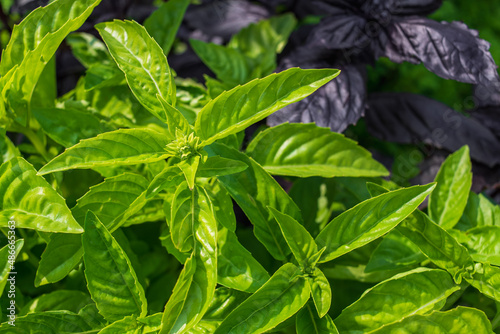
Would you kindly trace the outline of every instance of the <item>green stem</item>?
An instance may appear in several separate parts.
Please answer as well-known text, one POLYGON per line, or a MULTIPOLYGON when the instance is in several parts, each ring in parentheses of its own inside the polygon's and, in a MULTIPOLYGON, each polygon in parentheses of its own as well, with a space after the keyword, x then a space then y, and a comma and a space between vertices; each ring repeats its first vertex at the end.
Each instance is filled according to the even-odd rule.
POLYGON ((491 322, 492 326, 492 329, 495 330, 500 324, 500 311, 494 318, 491 322))
POLYGON ((11 131, 21 133, 27 137, 31 142, 36 150, 42 157, 46 162, 50 161, 50 158, 46 150, 42 140, 34 131, 27 127, 19 126, 18 125, 14 125, 9 131, 11 131))

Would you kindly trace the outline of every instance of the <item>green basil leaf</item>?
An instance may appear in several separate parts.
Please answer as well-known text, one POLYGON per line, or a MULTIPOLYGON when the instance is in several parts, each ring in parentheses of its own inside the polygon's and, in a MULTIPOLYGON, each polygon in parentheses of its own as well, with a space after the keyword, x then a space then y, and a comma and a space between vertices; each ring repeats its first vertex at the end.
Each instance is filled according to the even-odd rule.
POLYGON ((389 334, 404 333, 413 334, 424 333, 447 334, 478 333, 484 333, 493 334, 490 323, 484 312, 476 309, 459 306, 457 308, 444 312, 436 312, 426 315, 416 315, 406 318, 401 321, 384 327, 371 333, 376 334, 389 334))
POLYGON ((237 34, 233 35, 227 46, 239 51, 251 58, 260 60, 259 66, 263 66, 262 71, 265 76, 275 69, 275 53, 280 53, 283 49, 287 41, 289 36, 295 27, 297 22, 292 13, 272 17, 266 20, 262 20, 256 23, 251 24, 240 30, 237 34))
POLYGON ((164 112, 166 121, 168 125, 168 130, 171 137, 174 140, 177 136, 178 129, 183 134, 187 135, 193 132, 191 127, 187 120, 182 113, 171 105, 161 96, 157 93, 157 97, 161 104, 164 112))
POLYGON ((170 333, 185 333, 199 322, 207 310, 213 297, 217 280, 217 224, 209 197, 203 188, 196 186, 192 192, 196 195, 192 204, 195 208, 192 218, 192 228, 194 239, 192 255, 186 262, 163 313, 161 334, 170 333))
POLYGON ((379 163, 372 158, 370 153, 352 140, 345 137, 341 134, 331 132, 329 128, 318 128, 315 124, 287 123, 267 129, 259 133, 248 146, 247 153, 266 169, 269 173, 277 175, 286 175, 303 177, 320 176, 328 178, 338 176, 383 176, 388 175, 388 171, 379 163))
POLYGON ((85 223, 85 231, 82 236, 82 241, 84 252, 85 275, 87 282, 87 287, 101 314, 109 321, 115 321, 130 315, 145 316, 147 312, 147 303, 143 288, 139 283, 137 277, 128 257, 111 234, 93 213, 89 211, 86 216, 85 223))
POLYGON ((163 134, 149 129, 122 129, 101 134, 96 137, 80 141, 78 144, 68 149, 45 165, 38 173, 40 175, 77 168, 86 168, 110 166, 124 165, 158 161, 170 156, 165 150, 166 145, 170 142, 163 134))
POLYGON ((295 265, 288 263, 281 267, 258 291, 253 294, 236 308, 227 316, 214 333, 215 334, 232 333, 253 334, 262 333, 274 327, 290 317, 303 307, 309 298, 310 290, 305 278, 299 275, 300 271, 295 265))
POLYGON ((341 314, 334 321, 341 333, 364 333, 369 332, 416 314, 424 314, 435 309, 440 309, 448 296, 459 289, 447 272, 436 269, 419 268, 396 276, 380 283, 368 290, 355 302, 343 310, 341 314))
POLYGON ((124 73, 129 86, 139 102, 150 112, 161 120, 165 121, 165 117, 163 113, 163 107, 156 96, 159 95, 167 101, 170 105, 175 106, 176 99, 175 86, 172 74, 166 58, 161 48, 156 42, 148 33, 144 27, 133 21, 122 21, 116 20, 112 22, 99 23, 96 27, 108 47, 113 58, 124 73))
POLYGON ((245 247, 241 245, 235 233, 230 231, 226 228, 218 229, 218 283, 227 287, 246 292, 253 293, 263 285, 270 277, 268 273, 262 266, 245 247))
POLYGON ((239 173, 247 169, 248 165, 241 161, 231 159, 223 158, 219 156, 213 156, 215 157, 210 157, 201 165, 197 175, 199 177, 213 177, 229 175, 239 173))
POLYGON ((190 39, 190 45, 198 56, 216 75, 218 79, 233 87, 239 84, 243 84, 256 77, 251 77, 251 71, 252 67, 251 60, 236 50, 212 43, 209 43, 198 40, 190 39))
POLYGON ((114 64, 111 57, 104 43, 96 37, 87 33, 80 32, 78 33, 71 33, 66 38, 66 42, 70 47, 75 58, 83 65, 87 68, 99 64, 115 65, 114 64))
POLYGON ((93 10, 100 2, 100 0, 76 0, 71 2, 65 1, 55 1, 45 7, 41 7, 33 11, 18 25, 14 26, 9 42, 2 54, 0 65, 0 87, 5 103, 10 104, 10 109, 14 110, 17 121, 26 126, 32 93, 45 66, 52 58, 60 44, 69 33, 77 29, 82 25, 93 10))
POLYGON ((2 164, 15 157, 20 155, 19 149, 13 144, 6 134, 6 130, 2 128, 0 128, 0 164, 2 164))
POLYGON ((7 322, 3 323, 0 327, 0 333, 5 334, 16 334, 37 333, 50 334, 73 333, 80 333, 88 331, 92 329, 82 317, 71 312, 65 311, 48 311, 50 312, 36 313, 32 313, 25 316, 16 318, 13 326, 7 322))
POLYGON ((233 206, 233 202, 229 194, 223 186, 218 182, 214 182, 210 188, 211 189, 206 189, 208 193, 213 204, 214 211, 219 227, 221 225, 227 229, 232 232, 236 232, 236 218, 233 206))
POLYGON ((308 268, 313 264, 309 260, 319 251, 315 241, 306 229, 294 219, 288 215, 282 213, 271 207, 269 207, 270 212, 274 217, 279 225, 284 237, 294 256, 301 267, 308 268))
POLYGON ((468 200, 462 216, 457 224, 455 228, 465 231, 474 227, 487 226, 500 226, 500 206, 493 204, 488 198, 482 194, 477 194, 471 191, 469 194, 468 200))
POLYGON ((476 271, 473 275, 472 279, 466 278, 466 281, 486 296, 500 302, 500 268, 486 264, 476 264, 476 271))
POLYGON ((378 271, 393 270, 403 268, 407 268, 410 266, 416 265, 426 259, 426 257, 414 243, 406 237, 400 234, 397 229, 388 233, 377 247, 371 256, 369 261, 366 266, 365 271, 367 273, 378 271))
POLYGON ((151 14, 144 22, 144 26, 150 35, 161 47, 165 55, 168 55, 172 46, 186 10, 191 1, 188 0, 171 0, 167 2, 162 2, 158 9, 151 14))
POLYGON ((471 229, 466 232, 467 240, 465 244, 473 260, 479 262, 500 266, 500 226, 483 226, 471 229))
POLYGON ((43 252, 38 266, 34 283, 36 287, 47 284, 58 282, 69 274, 81 261, 83 254, 83 250, 80 235, 66 234, 52 234, 46 247, 44 252, 43 252))
POLYGON ((318 69, 304 70, 297 68, 292 68, 280 73, 270 75, 265 78, 254 80, 244 85, 222 93, 216 98, 208 103, 199 113, 195 125, 195 131, 202 140, 202 145, 208 145, 216 140, 238 132, 259 121, 276 111, 311 94, 319 88, 337 76, 341 72, 331 69, 318 69))
POLYGON ((184 160, 176 165, 180 168, 184 175, 188 185, 191 190, 194 189, 196 176, 200 162, 200 157, 201 156, 197 155, 195 156, 191 156, 185 160, 184 160))
POLYGON ((320 318, 315 310, 313 305, 309 302, 301 309, 297 315, 296 320, 296 324, 297 334, 338 334, 338 331, 333 321, 329 315, 325 315, 324 317, 320 318))
POLYGON ((19 315, 25 315, 30 313, 34 313, 58 310, 65 310, 77 313, 81 309, 85 306, 93 303, 88 293, 75 290, 54 290, 54 291, 41 295, 27 303, 22 309, 19 315))
POLYGON ((144 325, 138 322, 135 316, 127 316, 122 319, 116 321, 107 326, 100 330, 98 334, 140 334, 144 333, 143 329, 144 325))
POLYGON ((330 308, 332 298, 332 294, 330 285, 327 279, 324 274, 320 269, 316 267, 307 280, 310 286, 312 298, 319 317, 322 318, 325 316, 330 308))
POLYGON ((67 148, 77 144, 80 140, 94 137, 102 133, 114 130, 114 128, 90 113, 68 108, 63 109, 53 108, 44 108, 46 109, 33 108, 32 113, 40 124, 43 130, 51 139, 67 148))
POLYGON ((14 262, 21 250, 24 244, 24 239, 19 239, 17 240, 9 238, 13 236, 12 234, 8 233, 9 240, 7 245, 6 245, 0 249, 0 297, 2 294, 9 278, 9 272, 16 272, 15 266, 14 262))
POLYGON ((296 205, 278 183, 252 159, 247 157, 246 155, 236 150, 220 144, 215 143, 205 148, 210 154, 241 161, 248 165, 247 169, 241 173, 218 177, 218 179, 237 203, 241 207, 254 226, 254 233, 257 238, 277 260, 285 260, 287 255, 290 254, 290 250, 275 219, 267 209, 268 205, 269 206, 292 217, 296 220, 301 221, 300 211, 296 205))
POLYGON ((194 241, 193 228, 193 220, 201 218, 202 212, 210 212, 210 203, 200 196, 198 192, 189 188, 187 182, 184 182, 177 187, 171 204, 170 219, 167 221, 170 229, 172 241, 177 249, 182 252, 188 252, 192 250, 194 241))
POLYGON ((387 233, 413 212, 424 200, 427 195, 434 189, 435 183, 423 186, 417 186, 396 190, 367 200, 344 212, 333 220, 320 232, 316 238, 316 242, 320 248, 327 247, 319 262, 326 262, 338 257, 362 246, 363 246, 387 233))
POLYGON ((398 226, 398 230, 410 240, 437 266, 446 270, 451 273, 458 285, 461 281, 461 278, 467 271, 472 269, 473 265, 473 261, 465 247, 461 245, 447 232, 443 228, 431 221, 429 217, 420 211, 417 210, 406 220, 398 226))
POLYGON ((167 166, 158 174, 154 178, 150 184, 147 190, 146 197, 148 199, 152 198, 157 195, 161 191, 179 185, 186 178, 182 174, 178 166, 167 166))
POLYGON ((49 184, 43 177, 37 175, 34 167, 21 157, 16 157, 6 162, 0 166, 0 227, 7 227, 9 219, 16 221, 16 228, 27 228, 45 232, 74 233, 82 233, 83 230, 73 217, 64 200, 49 184))
POLYGON ((429 196, 429 215, 432 220, 445 229, 449 229, 454 227, 460 218, 466 206, 468 197, 472 182, 471 164, 468 145, 463 147, 449 156, 442 165, 435 179, 437 183, 436 190, 429 196))

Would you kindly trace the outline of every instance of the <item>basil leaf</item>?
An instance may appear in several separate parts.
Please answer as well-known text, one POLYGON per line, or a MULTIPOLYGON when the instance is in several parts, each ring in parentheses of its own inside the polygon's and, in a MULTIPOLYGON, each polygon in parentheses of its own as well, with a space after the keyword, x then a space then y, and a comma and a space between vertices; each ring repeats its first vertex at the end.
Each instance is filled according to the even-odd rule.
POLYGON ((0 128, 0 164, 2 164, 15 157, 20 155, 19 149, 13 144, 6 134, 6 130, 2 128, 0 128))
POLYGON ((93 138, 83 140, 76 145, 68 149, 45 165, 38 173, 40 175, 77 168, 86 168, 124 165, 158 161, 170 156, 164 149, 169 142, 164 135, 153 130, 147 129, 120 129, 115 131, 105 133, 93 138))
POLYGON ((86 216, 85 221, 85 231, 82 236, 82 241, 84 252, 85 275, 88 289, 100 312, 108 321, 115 321, 130 315, 145 316, 147 312, 147 303, 143 288, 139 283, 137 277, 128 257, 111 234, 93 213, 89 211, 86 216))
POLYGON ((466 206, 469 193, 472 182, 471 164, 468 145, 463 147, 449 156, 442 165, 435 179, 437 183, 436 190, 429 196, 429 215, 432 220, 445 229, 449 229, 454 227, 460 218, 466 206))
POLYGON ((241 245, 235 233, 230 231, 226 228, 218 229, 218 277, 217 275, 218 283, 227 287, 246 292, 253 293, 263 285, 270 277, 266 270, 262 266, 245 247, 241 245))
POLYGON ((467 238, 465 244, 473 260, 479 262, 500 266, 500 226, 483 226, 468 230, 466 233, 467 238))
POLYGON ((144 22, 144 26, 153 39, 157 42, 162 49, 164 54, 168 55, 173 44, 178 30, 182 22, 182 20, 190 1, 186 0, 169 0, 171 1, 161 3, 158 9, 153 12, 144 22))
POLYGON ((0 227, 8 227, 8 221, 13 219, 16 223, 16 228, 26 228, 46 232, 73 233, 82 233, 83 230, 73 217, 64 200, 49 184, 43 177, 37 175, 34 167, 21 157, 15 157, 0 166, 0 227))
POLYGON ((157 97, 161 104, 163 108, 165 114, 165 118, 168 125, 168 130, 170 135, 172 139, 175 139, 177 134, 177 130, 180 130, 182 134, 189 135, 192 131, 191 127, 187 120, 181 112, 169 104, 161 95, 157 94, 157 97))
POLYGON ((299 208, 296 205, 278 183, 252 159, 247 157, 246 155, 236 150, 220 144, 215 143, 205 148, 210 154, 241 161, 249 166, 246 170, 238 174, 218 177, 218 179, 245 213, 254 226, 254 233, 258 240, 262 243, 275 259, 280 260, 285 260, 290 250, 276 221, 267 209, 268 206, 272 207, 279 211, 287 214, 297 220, 301 220, 299 208))
POLYGON ((392 229, 415 210, 424 200, 427 195, 434 189, 435 183, 423 186, 416 186, 397 190, 369 199, 346 211, 333 220, 320 232, 316 238, 316 242, 320 248, 327 247, 319 262, 326 262, 338 257, 364 245, 380 237, 392 229))
POLYGON ((417 210, 406 220, 398 226, 398 230, 410 240, 436 265, 450 272, 458 285, 463 275, 473 267, 473 262, 466 248, 458 243, 451 235, 438 225, 431 221, 427 215, 417 210))
POLYGON ((200 177, 213 177, 229 175, 238 173, 243 171, 249 167, 243 162, 236 160, 224 158, 217 156, 213 157, 209 157, 200 167, 197 176, 200 177))
POLYGON ((462 216, 457 224, 455 228, 466 231, 467 230, 474 227, 487 226, 494 226, 492 225, 500 226, 500 206, 496 205, 489 200, 482 194, 477 194, 471 191, 468 198, 467 203, 462 216))
POLYGON ((488 297, 500 302, 500 268, 486 264, 476 264, 476 272, 473 274, 472 279, 466 278, 467 282, 477 289, 483 294, 488 297))
POLYGON ((423 333, 450 334, 473 333, 471 332, 486 333, 493 333, 490 322, 484 313, 477 309, 460 306, 445 312, 436 312, 426 315, 416 315, 406 318, 399 322, 381 328, 371 333, 376 334, 395 334, 401 331, 412 334, 423 333))
POLYGON ((262 79, 257 79, 228 91, 224 92, 214 99, 207 103, 199 113, 195 125, 195 131, 202 140, 202 145, 208 145, 216 140, 238 132, 259 121, 282 107, 297 101, 311 94, 321 86, 334 78, 339 74, 339 70, 305 70, 293 68, 277 74, 273 74, 262 79))
POLYGON ((104 64, 112 65, 112 59, 104 43, 96 37, 87 33, 80 32, 78 33, 72 33, 67 36, 65 41, 71 48, 73 54, 78 61, 87 68, 99 64, 104 64))
POLYGON ((0 65, 0 87, 4 100, 1 104, 7 103, 15 113, 16 120, 22 125, 26 125, 33 91, 44 68, 53 56, 66 35, 80 27, 98 4, 101 0, 77 0, 69 2, 60 0, 53 2, 45 7, 41 7, 33 11, 19 24, 14 26, 8 45, 2 53, 0 65))
MULTIPOLYGON (((19 239, 12 243, 13 242, 10 241, 14 239, 9 239, 8 244, 0 249, 0 296, 2 296, 10 272, 15 272, 15 266, 14 262, 23 247, 24 243, 24 239, 19 239)), ((9 236, 12 234, 8 234, 9 236)))
POLYGON ((143 329, 144 325, 138 322, 135 316, 127 316, 122 319, 118 320, 103 328, 99 332, 99 334, 133 334, 144 333, 143 329))
POLYGON ((31 313, 36 313, 57 310, 65 310, 77 313, 81 309, 87 305, 93 303, 88 293, 75 290, 56 290, 49 293, 41 295, 38 297, 33 299, 25 305, 23 307, 19 315, 25 315, 31 313))
POLYGON ((53 108, 40 109, 38 108, 33 108, 32 113, 40 124, 43 130, 51 139, 67 148, 77 144, 80 140, 94 137, 102 133, 114 130, 114 128, 90 113, 68 108, 63 109, 53 108))
POLYGON ((308 268, 311 264, 310 259, 319 251, 315 241, 306 229, 294 219, 288 215, 281 213, 272 207, 268 207, 271 213, 277 221, 285 239, 298 263, 302 268, 308 268))
POLYGON ((194 209, 191 214, 191 229, 193 237, 193 252, 186 262, 163 313, 161 333, 185 333, 199 322, 207 310, 213 297, 217 280, 217 224, 209 197, 203 188, 197 186, 191 191, 193 194, 192 205, 194 209))
POLYGON ((330 308, 332 297, 332 293, 330 285, 327 279, 324 274, 320 269, 316 267, 307 279, 310 287, 313 301, 318 314, 320 318, 323 318, 327 313, 330 308))
POLYGON ((349 333, 369 332, 390 324, 404 319, 415 314, 423 314, 436 309, 440 309, 448 296, 459 289, 447 272, 436 269, 418 268, 418 269, 398 275, 380 283, 368 290, 355 302, 343 310, 341 314, 334 321, 341 333, 349 333))
POLYGON ((92 329, 81 316, 67 311, 50 311, 48 312, 34 313, 21 317, 16 317, 15 322, 15 326, 13 326, 7 322, 4 322, 0 327, 0 333, 11 334, 38 333, 50 334, 73 333, 80 333, 88 331, 92 329))
POLYGON ((301 309, 297 315, 296 322, 297 334, 338 334, 338 331, 333 321, 329 315, 325 315, 324 317, 320 318, 315 310, 313 305, 309 302, 301 309))
POLYGON ((166 58, 161 48, 157 43, 148 33, 144 27, 133 21, 122 21, 116 20, 112 22, 99 23, 96 27, 108 47, 111 54, 121 70, 125 73, 126 80, 137 99, 147 110, 160 119, 164 121, 163 108, 160 102, 156 97, 158 95, 165 99, 170 105, 175 106, 176 99, 175 86, 172 74, 166 58))
POLYGON ((320 176, 327 178, 338 176, 381 176, 388 175, 387 170, 379 163, 372 158, 369 152, 341 134, 333 133, 329 129, 317 127, 313 124, 290 124, 286 123, 260 132, 248 146, 247 153, 260 164, 271 174, 297 176, 301 177, 320 176))
POLYGON ((283 266, 256 292, 237 307, 227 316, 214 333, 215 334, 230 333, 240 333, 251 334, 262 333, 274 327, 290 317, 303 307, 309 298, 310 290, 308 285, 305 279, 299 275, 300 271, 295 265, 288 263, 283 266))

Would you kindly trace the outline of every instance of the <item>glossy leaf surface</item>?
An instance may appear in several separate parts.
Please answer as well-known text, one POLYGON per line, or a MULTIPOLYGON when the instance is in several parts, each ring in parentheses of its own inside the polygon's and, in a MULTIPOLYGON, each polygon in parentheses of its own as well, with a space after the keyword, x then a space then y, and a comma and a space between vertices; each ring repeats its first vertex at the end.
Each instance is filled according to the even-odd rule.
POLYGON ((216 140, 238 132, 259 121, 282 107, 297 101, 311 94, 321 86, 334 78, 339 74, 339 70, 305 70, 293 68, 280 73, 270 75, 263 79, 256 79, 244 85, 223 93, 206 105, 200 112, 196 121, 195 130, 206 146, 216 140))
POLYGON ((259 133, 247 148, 247 153, 266 169, 269 173, 279 175, 287 175, 303 177, 320 176, 327 178, 337 176, 382 176, 387 175, 387 170, 372 158, 370 153, 355 142, 325 128, 320 128, 312 124, 282 124, 259 133))
POLYGON ((132 91, 138 100, 146 109, 159 118, 165 120, 163 113, 163 108, 156 95, 163 97, 169 104, 174 105, 176 101, 175 90, 175 86, 171 72, 166 58, 161 48, 156 42, 148 33, 144 27, 133 21, 122 21, 116 20, 112 22, 100 23, 96 27, 109 49, 112 56, 120 68, 124 72, 128 83, 132 91))
POLYGON ((294 314, 303 307, 309 298, 310 290, 304 278, 297 275, 299 271, 297 267, 289 263, 281 267, 270 279, 266 284, 242 303, 232 312, 224 320, 214 333, 216 334, 229 333, 254 334, 263 332, 274 327, 294 314))
POLYGON ((320 248, 326 247, 320 262, 327 262, 356 248, 358 248, 383 235, 388 232, 414 211, 418 206, 433 189, 435 185, 431 184, 424 186, 416 186, 393 191, 370 199, 363 202, 351 209, 344 212, 329 223, 319 234, 316 238, 316 242, 320 248))
POLYGON ((170 156, 164 149, 169 142, 165 136, 153 130, 145 129, 121 129, 114 131, 105 133, 93 138, 83 140, 76 145, 68 149, 45 165, 38 173, 40 175, 77 168, 86 168, 134 164, 158 161, 170 156))
POLYGON ((147 311, 147 303, 143 288, 139 283, 137 277, 128 257, 111 234, 93 213, 89 212, 86 216, 85 223, 85 231, 82 237, 82 241, 84 252, 85 276, 87 281, 87 285, 93 299, 100 313, 109 321, 115 321, 130 315, 145 316, 147 311))
POLYGON ((448 157, 441 167, 435 179, 437 183, 436 188, 429 198, 429 215, 431 219, 439 225, 446 229, 454 227, 460 218, 466 206, 469 193, 472 181, 471 165, 468 146, 465 146, 448 157))
POLYGON ((343 310, 340 316, 335 319, 335 323, 341 333, 350 333, 369 332, 416 314, 424 314, 435 309, 439 309, 450 294, 459 289, 446 271, 420 268, 413 271, 398 275, 379 284, 365 292, 360 299, 343 310))
POLYGON ((47 232, 72 233, 82 233, 83 230, 73 217, 64 200, 49 184, 43 177, 37 175, 34 167, 21 157, 16 157, 6 162, 0 166, 0 215, 1 219, 0 226, 7 227, 9 219, 16 221, 16 228, 27 228, 47 232))

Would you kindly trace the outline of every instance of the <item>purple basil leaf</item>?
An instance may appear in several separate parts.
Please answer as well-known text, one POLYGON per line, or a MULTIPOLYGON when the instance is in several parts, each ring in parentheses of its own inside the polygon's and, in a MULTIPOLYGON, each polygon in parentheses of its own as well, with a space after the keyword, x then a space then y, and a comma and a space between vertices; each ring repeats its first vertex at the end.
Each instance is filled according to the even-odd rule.
POLYGON ((314 48, 318 47, 326 49, 336 49, 361 48, 370 44, 371 36, 364 31, 368 28, 366 19, 356 14, 345 13, 338 15, 330 16, 323 19, 315 28, 311 33, 309 45, 314 48))
POLYGON ((368 96, 368 107, 366 111, 366 119, 368 131, 382 140, 401 143, 425 143, 437 148, 443 148, 451 152, 455 151, 465 144, 469 145, 472 158, 489 166, 500 163, 500 142, 490 130, 475 119, 467 117, 455 111, 442 103, 423 96, 407 93, 379 93, 368 96))
POLYGON ((428 15, 432 13, 441 7, 443 0, 372 0, 371 2, 376 5, 381 6, 388 10, 391 14, 399 16, 421 15, 424 16, 428 15))
POLYGON ((356 12, 360 13, 360 9, 365 0, 296 0, 294 5, 292 9, 298 17, 303 17, 309 15, 317 15, 321 16, 334 15, 338 15, 344 13, 356 13, 356 12))
POLYGON ((500 82, 492 82, 484 86, 483 84, 474 86, 474 100, 476 107, 496 106, 500 106, 500 82))
POLYGON ((209 36, 219 36, 227 41, 231 36, 250 24, 261 20, 269 16, 269 12, 264 8, 249 1, 239 0, 224 0, 222 1, 211 1, 201 5, 194 5, 189 7, 185 15, 184 20, 189 27, 194 30, 199 30, 209 36))
POLYGON ((487 107, 482 107, 467 111, 472 117, 478 121, 482 124, 489 128, 499 139, 500 137, 500 106, 491 106, 487 107))
POLYGON ((429 19, 416 17, 410 17, 396 20, 386 28, 386 34, 380 34, 378 50, 374 50, 378 56, 384 56, 397 63, 405 61, 416 64, 423 63, 427 69, 444 78, 473 84, 494 82, 499 81, 496 65, 489 51, 489 43, 479 38, 477 31, 469 29, 465 24, 457 22, 450 23, 446 22, 440 23, 429 19))
POLYGON ((342 132, 350 125, 356 123, 363 114, 366 94, 364 70, 354 66, 339 67, 342 72, 338 77, 319 89, 312 95, 298 102, 288 106, 276 112, 268 117, 267 124, 273 126, 286 122, 297 123, 309 123, 313 122, 320 127, 328 127, 333 131, 338 132, 342 132))

